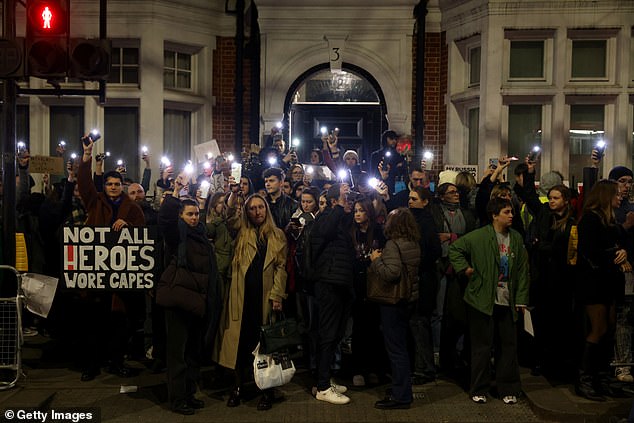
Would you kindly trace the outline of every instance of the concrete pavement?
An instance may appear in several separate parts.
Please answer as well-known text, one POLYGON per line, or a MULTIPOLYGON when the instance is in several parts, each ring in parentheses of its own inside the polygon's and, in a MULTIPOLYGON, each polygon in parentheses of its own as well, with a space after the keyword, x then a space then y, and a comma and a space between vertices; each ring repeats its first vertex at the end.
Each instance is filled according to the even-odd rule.
POLYGON ((360 389, 351 387, 350 381, 345 379, 338 381, 349 386, 352 402, 344 406, 336 406, 315 400, 310 393, 312 378, 308 372, 299 370, 292 382, 278 389, 277 396, 282 398, 270 411, 262 412, 256 410, 258 398, 255 394, 239 407, 229 408, 225 405, 228 394, 227 388, 204 387, 197 397, 205 401, 206 407, 192 416, 183 416, 172 413, 166 406, 165 374, 153 374, 139 362, 130 362, 139 371, 137 376, 124 379, 103 372, 92 382, 80 382, 78 372, 41 358, 42 345, 36 339, 27 339, 24 351, 25 377, 21 379, 17 387, 0 393, 0 408, 38 407, 44 409, 67 407, 97 407, 101 414, 101 421, 116 423, 150 422, 154 423, 173 422, 315 422, 533 422, 546 421, 569 422, 608 422, 611 416, 626 417, 632 402, 631 398, 610 399, 604 403, 591 402, 576 396, 571 385, 549 383, 543 376, 531 376, 526 369, 521 370, 525 396, 515 405, 509 406, 494 398, 490 398, 488 404, 480 405, 473 403, 461 387, 449 380, 441 379, 434 383, 416 387, 414 404, 410 410, 381 411, 374 408, 373 403, 382 397, 387 385, 360 389), (125 390, 134 392, 121 393, 123 385, 125 390))

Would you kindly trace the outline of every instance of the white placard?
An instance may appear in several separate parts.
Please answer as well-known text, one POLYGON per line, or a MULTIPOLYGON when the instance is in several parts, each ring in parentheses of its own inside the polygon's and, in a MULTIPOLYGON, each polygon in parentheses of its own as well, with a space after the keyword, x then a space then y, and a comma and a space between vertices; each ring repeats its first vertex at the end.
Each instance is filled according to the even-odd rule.
POLYGON ((478 180, 478 165, 460 164, 453 165, 451 164, 447 164, 445 165, 444 166, 444 170, 452 170, 457 172, 461 172, 465 171, 471 173, 474 177, 477 182, 478 180))
POLYGON ((214 158, 219 156, 221 153, 217 142, 214 138, 212 140, 204 143, 195 145, 194 148, 195 156, 197 163, 202 163, 208 160, 207 154, 210 153, 212 154, 214 158))

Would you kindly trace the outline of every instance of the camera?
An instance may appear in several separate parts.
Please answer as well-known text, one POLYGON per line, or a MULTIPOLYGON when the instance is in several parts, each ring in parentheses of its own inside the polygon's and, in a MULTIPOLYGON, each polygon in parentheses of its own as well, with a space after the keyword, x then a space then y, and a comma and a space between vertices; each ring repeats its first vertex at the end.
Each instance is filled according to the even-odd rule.
POLYGON ((498 167, 499 163, 499 159, 497 158, 491 158, 493 159, 489 159, 489 166, 491 169, 495 169, 498 167))

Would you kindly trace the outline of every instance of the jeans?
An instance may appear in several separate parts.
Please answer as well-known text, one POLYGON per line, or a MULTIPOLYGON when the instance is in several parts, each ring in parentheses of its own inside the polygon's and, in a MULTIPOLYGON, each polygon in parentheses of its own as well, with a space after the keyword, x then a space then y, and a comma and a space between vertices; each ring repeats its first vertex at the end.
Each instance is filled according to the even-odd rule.
POLYGON ((409 323, 414 343, 414 369, 413 373, 418 375, 436 378, 436 369, 434 361, 434 352, 432 336, 431 315, 420 314, 417 312, 412 315, 409 323))
POLYGON ((392 371, 392 399, 399 402, 408 403, 412 402, 412 394, 410 362, 407 345, 407 338, 411 311, 408 305, 400 304, 398 305, 380 305, 382 329, 386 348, 392 371))

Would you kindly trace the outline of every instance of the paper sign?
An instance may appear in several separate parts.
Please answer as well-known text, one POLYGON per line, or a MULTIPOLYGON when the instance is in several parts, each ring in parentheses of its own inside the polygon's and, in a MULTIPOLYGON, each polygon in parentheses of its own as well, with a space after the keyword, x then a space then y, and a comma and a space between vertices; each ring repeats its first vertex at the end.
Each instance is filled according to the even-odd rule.
POLYGON ((214 138, 213 140, 200 144, 194 145, 195 158, 198 163, 202 163, 208 160, 207 154, 212 153, 213 159, 221 155, 221 153, 217 142, 214 138))
POLYGON ((62 157, 42 156, 31 156, 29 162, 29 169, 30 173, 46 173, 58 175, 64 175, 64 161, 62 157))
POLYGON ((524 314, 524 330, 532 336, 534 337, 534 331, 530 309, 526 308, 524 314))
POLYGON ((459 173, 465 171, 471 173, 474 177, 477 182, 478 180, 478 165, 473 165, 463 164, 453 165, 448 164, 444 165, 444 170, 452 170, 459 173))

